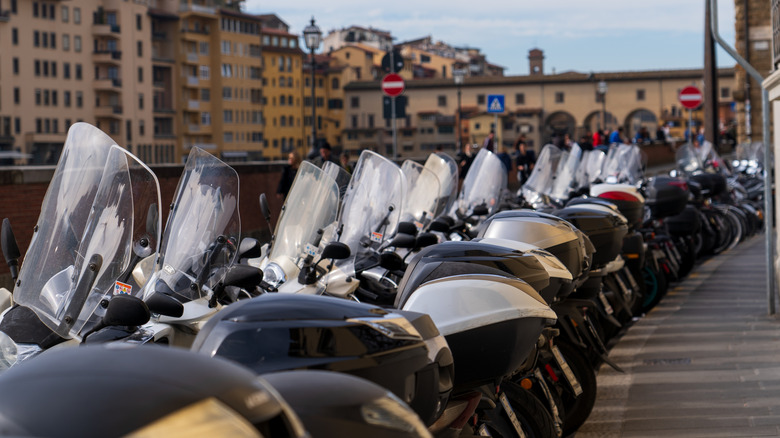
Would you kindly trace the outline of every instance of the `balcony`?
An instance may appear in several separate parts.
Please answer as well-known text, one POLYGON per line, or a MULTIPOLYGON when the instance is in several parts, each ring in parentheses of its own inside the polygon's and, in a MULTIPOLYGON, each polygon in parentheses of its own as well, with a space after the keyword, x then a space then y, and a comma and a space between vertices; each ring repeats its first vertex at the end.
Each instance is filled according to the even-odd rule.
POLYGON ((10 11, 8 10, 4 10, 6 11, 0 11, 0 23, 4 22, 8 22, 10 19, 10 11))
POLYGON ((213 16, 216 15, 216 8, 202 5, 190 4, 181 4, 180 7, 180 12, 185 13, 187 12, 194 13, 201 15, 213 16))
POLYGON ((175 110, 171 107, 167 107, 155 106, 153 109, 154 114, 155 113, 168 114, 174 114, 175 110))
POLYGON ((186 78, 185 85, 186 87, 195 88, 199 87, 199 82, 200 82, 199 78, 195 76, 189 76, 186 78))
POLYGON ((122 84, 121 79, 115 78, 98 78, 93 81, 93 88, 97 90, 121 91, 122 84))
POLYGON ((199 60, 199 55, 196 53, 195 53, 189 52, 191 53, 187 53, 186 59, 188 63, 192 63, 197 64, 199 60))
POLYGON ((105 23, 94 23, 92 27, 92 34, 95 36, 102 36, 106 37, 119 38, 120 29, 120 25, 113 25, 105 23))
POLYGON ((106 105, 95 107, 95 118, 109 118, 120 119, 123 112, 122 105, 106 105))
POLYGON ((121 51, 113 50, 97 50, 93 52, 93 62, 97 64, 107 64, 118 65, 121 63, 122 53, 121 51))
POLYGON ((194 111, 199 110, 200 106, 200 102, 197 100, 189 99, 191 100, 188 100, 187 108, 190 110, 194 111))
POLYGON ((192 124, 185 125, 185 130, 186 128, 187 133, 199 133, 200 131, 200 125, 191 123, 192 124))

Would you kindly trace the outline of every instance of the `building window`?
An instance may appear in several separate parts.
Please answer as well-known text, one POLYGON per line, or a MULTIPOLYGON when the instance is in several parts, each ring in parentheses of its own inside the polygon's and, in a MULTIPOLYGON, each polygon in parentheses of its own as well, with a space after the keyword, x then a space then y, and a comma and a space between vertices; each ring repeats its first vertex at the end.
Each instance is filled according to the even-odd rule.
POLYGON ((223 113, 223 122, 226 123, 233 123, 233 111, 231 110, 224 110, 223 113))
POLYGON ((33 2, 33 17, 38 17, 39 15, 39 6, 38 2, 33 2))
POLYGON ((20 91, 19 87, 15 87, 14 90, 13 94, 14 98, 14 103, 16 104, 20 104, 20 91))
POLYGON ((73 22, 76 24, 80 24, 81 22, 81 13, 80 8, 76 7, 74 7, 73 14, 73 22))
POLYGON ((12 28, 12 44, 14 45, 18 45, 18 29, 16 28, 12 28))
POLYGON ((200 78, 203 80, 208 80, 210 76, 210 73, 209 66, 201 65, 200 67, 199 65, 200 78))
POLYGON ((199 51, 201 55, 208 55, 209 53, 209 43, 207 42, 200 42, 199 45, 199 51))
POLYGON ((351 99, 350 107, 353 108, 359 108, 360 106, 360 104, 359 97, 355 96, 354 95, 351 99))
POLYGON ((140 31, 141 29, 142 31, 142 15, 140 14, 136 14, 136 29, 140 31))
POLYGON ((16 14, 18 13, 17 4, 17 0, 11 0, 10 4, 11 8, 11 13, 16 14))
POLYGON ((50 45, 52 49, 56 49, 56 34, 53 32, 51 32, 49 36, 50 44, 50 45))
POLYGON ((230 55, 231 51, 231 45, 230 41, 223 40, 221 43, 221 53, 226 55, 230 55))
POLYGON ((516 93, 515 98, 515 104, 518 105, 524 105, 525 103, 525 98, 524 93, 516 93))
POLYGON ((140 136, 144 136, 145 134, 145 124, 144 120, 139 120, 138 123, 139 130, 139 134, 140 136))
POLYGON ((211 119, 210 112, 202 112, 201 115, 201 124, 206 126, 211 125, 211 119))
POLYGON ((142 67, 138 67, 138 82, 141 83, 143 82, 143 69, 142 67))
POLYGON ((34 72, 35 76, 40 76, 40 62, 39 60, 35 60, 34 63, 34 72))
POLYGON ((33 43, 34 47, 39 47, 40 45, 40 35, 39 31, 34 31, 33 36, 33 43))
POLYGON ((373 114, 369 114, 368 117, 368 127, 370 128, 374 128, 374 116, 373 114))
POLYGON ((232 88, 230 87, 223 87, 223 94, 222 96, 224 100, 232 100, 232 88))
POLYGON ((64 91, 63 102, 65 107, 70 107, 71 105, 71 92, 69 91, 64 91))
POLYGON ((52 61, 51 64, 51 76, 55 78, 57 77, 57 65, 56 61, 52 61))
POLYGON ((335 90, 338 89, 339 89, 340 85, 339 79, 337 78, 333 78, 331 81, 331 88, 335 90))
POLYGON ((19 59, 16 57, 13 58, 12 66, 13 74, 18 75, 19 73, 19 59))
POLYGON ((14 120, 14 127, 16 135, 21 133, 21 122, 19 117, 16 117, 14 120))
POLYGON ((62 21, 67 23, 69 20, 69 11, 68 6, 63 5, 61 9, 61 13, 62 21))
POLYGON ((62 47, 64 51, 69 51, 70 49, 70 36, 67 34, 63 34, 62 37, 62 47))
POLYGON ((437 101, 438 99, 438 106, 441 107, 446 107, 447 105, 447 97, 444 95, 439 95, 437 101))
POLYGON ((58 94, 57 90, 52 90, 51 93, 51 100, 52 106, 57 106, 58 104, 58 94))
POLYGON ((82 48, 81 42, 82 44, 81 36, 76 35, 75 37, 74 35, 74 51, 77 52, 81 52, 82 48))
POLYGON ((563 92, 556 92, 555 95, 555 103, 564 103, 564 97, 565 97, 563 92))
POLYGON ((66 79, 70 79, 70 63, 66 63, 68 62, 64 63, 63 64, 63 77, 66 79))
POLYGON ((144 108, 144 97, 143 93, 139 93, 138 98, 138 106, 140 110, 143 110, 144 108))
POLYGON ((82 79, 82 68, 81 64, 75 64, 75 79, 80 80, 82 79))
POLYGON ((205 102, 209 102, 210 100, 210 89, 206 88, 202 88, 204 89, 200 89, 200 100, 205 102))
POLYGON ((645 100, 645 96, 646 94, 644 89, 639 89, 637 90, 636 91, 636 97, 637 101, 643 101, 645 100))
POLYGON ((138 57, 142 57, 143 55, 143 45, 142 41, 137 41, 137 55, 138 57))
POLYGON ((730 89, 729 87, 721 87, 720 92, 720 97, 723 99, 729 99, 731 98, 730 89))
POLYGON ((357 128, 358 126, 358 117, 354 115, 351 118, 351 124, 352 128, 357 128))
MULTIPOLYGON (((83 106, 83 95, 82 91, 76 91, 76 107, 78 108, 82 108, 83 106)), ((75 13, 74 15, 74 20, 75 18, 75 13)))
POLYGON ((479 105, 483 105, 486 103, 486 99, 484 94, 481 94, 477 95, 477 104, 479 105))

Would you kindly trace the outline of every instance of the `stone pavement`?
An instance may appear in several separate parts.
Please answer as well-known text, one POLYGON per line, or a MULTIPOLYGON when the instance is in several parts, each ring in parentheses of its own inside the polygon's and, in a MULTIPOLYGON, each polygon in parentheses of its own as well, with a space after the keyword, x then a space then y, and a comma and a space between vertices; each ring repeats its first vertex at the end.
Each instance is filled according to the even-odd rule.
POLYGON ((576 438, 605 437, 737 437, 780 436, 780 317, 768 315, 765 281, 764 235, 749 238, 731 251, 712 257, 699 265, 687 279, 673 287, 659 305, 631 327, 613 347, 609 356, 627 372, 623 375, 605 365, 599 370, 597 403, 589 419, 576 434, 576 438))

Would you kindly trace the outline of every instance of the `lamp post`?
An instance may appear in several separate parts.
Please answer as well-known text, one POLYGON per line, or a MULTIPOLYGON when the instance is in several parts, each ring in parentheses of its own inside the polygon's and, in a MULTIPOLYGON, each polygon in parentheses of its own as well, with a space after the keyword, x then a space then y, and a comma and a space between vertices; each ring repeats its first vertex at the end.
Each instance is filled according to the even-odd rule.
POLYGON ((461 69, 453 70, 453 75, 454 81, 457 87, 457 97, 458 113, 457 111, 458 136, 456 144, 457 146, 457 151, 460 152, 462 148, 462 130, 461 91, 461 87, 464 82, 465 72, 461 69))
POLYGON ((606 95, 608 88, 607 83, 602 80, 598 82, 597 87, 598 92, 601 96, 602 106, 602 129, 607 130, 606 101, 606 95))
POLYGON ((316 26, 314 18, 312 16, 311 23, 303 31, 305 43, 311 54, 311 94, 312 116, 311 150, 310 155, 317 155, 316 142, 317 137, 316 126, 316 107, 315 84, 315 70, 316 66, 314 54, 316 49, 318 49, 322 40, 322 33, 318 26, 316 26))

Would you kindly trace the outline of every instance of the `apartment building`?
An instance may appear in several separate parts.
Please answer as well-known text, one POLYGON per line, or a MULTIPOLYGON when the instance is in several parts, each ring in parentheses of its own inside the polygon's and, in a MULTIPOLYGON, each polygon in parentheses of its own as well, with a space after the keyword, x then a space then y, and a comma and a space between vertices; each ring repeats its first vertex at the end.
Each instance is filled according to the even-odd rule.
POLYGON ((159 149, 158 156, 173 156, 172 142, 155 142, 152 129, 153 119, 147 106, 152 100, 151 28, 146 4, 116 0, 86 0, 78 2, 11 0, 3 3, 0 22, 0 39, 3 43, 3 59, 0 63, 0 124, 3 128, 0 146, 8 158, 5 163, 53 164, 57 161, 69 126, 79 120, 93 123, 111 136, 117 143, 135 151, 148 145, 159 149))
POLYGON ((262 23, 261 35, 262 57, 264 68, 262 73, 263 99, 265 115, 264 137, 264 158, 273 160, 286 159, 287 154, 295 150, 304 156, 308 150, 308 138, 303 127, 303 52, 299 46, 299 36, 289 32, 289 26, 276 15, 269 14, 259 16, 262 23))

